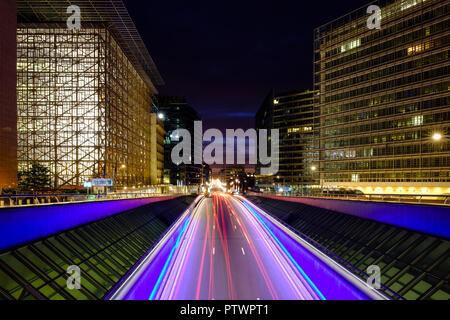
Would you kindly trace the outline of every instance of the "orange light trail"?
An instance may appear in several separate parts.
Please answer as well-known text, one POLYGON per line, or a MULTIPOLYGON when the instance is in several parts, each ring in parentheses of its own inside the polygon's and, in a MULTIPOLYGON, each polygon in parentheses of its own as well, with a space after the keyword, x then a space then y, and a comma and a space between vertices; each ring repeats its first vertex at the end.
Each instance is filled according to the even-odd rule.
POLYGON ((205 238, 203 248, 202 259, 201 263, 199 276, 198 280, 196 296, 196 300, 199 300, 200 294, 201 285, 202 281, 202 277, 203 273, 206 250, 208 239, 209 227, 210 219, 208 210, 208 206, 206 206, 207 218, 207 220, 205 232, 205 238))

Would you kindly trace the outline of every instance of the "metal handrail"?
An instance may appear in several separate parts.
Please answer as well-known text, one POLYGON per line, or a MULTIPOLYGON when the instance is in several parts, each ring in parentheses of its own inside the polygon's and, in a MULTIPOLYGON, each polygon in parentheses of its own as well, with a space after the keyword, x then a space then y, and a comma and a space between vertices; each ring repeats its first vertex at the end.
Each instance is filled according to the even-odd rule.
POLYGON ((184 195, 184 193, 175 193, 165 194, 155 193, 137 192, 135 193, 118 193, 96 194, 53 194, 43 195, 45 194, 37 195, 33 194, 23 195, 4 195, 0 196, 0 208, 5 207, 15 207, 39 205, 50 205, 55 204, 70 203, 94 201, 103 201, 120 200, 144 198, 184 195))

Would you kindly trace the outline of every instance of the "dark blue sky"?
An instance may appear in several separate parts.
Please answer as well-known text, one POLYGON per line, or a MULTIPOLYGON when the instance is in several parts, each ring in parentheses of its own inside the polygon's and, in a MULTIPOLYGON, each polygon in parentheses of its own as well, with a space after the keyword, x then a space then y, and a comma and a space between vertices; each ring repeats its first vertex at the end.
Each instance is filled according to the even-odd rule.
POLYGON ((367 4, 364 0, 327 1, 319 0, 306 1, 302 0, 279 1, 227 0, 194 1, 168 0, 124 0, 132 17, 160 71, 167 84, 159 89, 162 94, 186 96, 191 105, 201 114, 207 127, 228 128, 247 128, 253 126, 253 116, 272 86, 279 92, 312 87, 313 29, 319 26, 367 4))

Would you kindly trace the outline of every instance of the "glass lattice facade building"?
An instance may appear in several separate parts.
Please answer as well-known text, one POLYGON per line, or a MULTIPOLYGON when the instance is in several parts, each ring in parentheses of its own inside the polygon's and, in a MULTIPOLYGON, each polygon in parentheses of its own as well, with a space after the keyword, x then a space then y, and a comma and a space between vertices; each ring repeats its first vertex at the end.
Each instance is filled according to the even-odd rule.
POLYGON ((318 91, 317 112, 320 116, 320 143, 318 164, 322 186, 329 187, 358 189, 366 193, 386 193, 437 194, 450 193, 450 91, 449 64, 450 40, 450 2, 435 0, 412 0, 394 1, 374 1, 382 10, 381 30, 370 30, 367 25, 368 16, 366 6, 316 29, 314 53, 314 89, 318 91))
POLYGON ((16 95, 16 51, 15 47, 16 39, 16 5, 15 0, 2 0, 0 3, 0 28, 2 31, 0 34, 0 98, 0 195, 3 189, 17 188, 17 135, 16 128, 17 118, 16 95))
POLYGON ((150 185, 151 106, 152 102, 152 91, 141 77, 116 41, 111 29, 106 26, 96 25, 76 31, 69 30, 63 27, 41 27, 22 25, 18 28, 18 139, 19 149, 18 154, 19 170, 26 169, 35 161, 45 165, 51 170, 53 187, 70 186, 79 186, 94 177, 115 178, 118 185, 150 185))

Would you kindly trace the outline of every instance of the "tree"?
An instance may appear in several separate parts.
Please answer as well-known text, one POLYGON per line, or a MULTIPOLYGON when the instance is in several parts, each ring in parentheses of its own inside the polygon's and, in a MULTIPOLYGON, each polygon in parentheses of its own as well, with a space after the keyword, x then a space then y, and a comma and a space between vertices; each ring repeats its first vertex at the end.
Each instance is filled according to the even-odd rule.
POLYGON ((46 167, 38 163, 33 163, 30 169, 28 170, 19 171, 18 176, 19 184, 19 188, 25 190, 39 190, 50 187, 50 170, 46 167))

